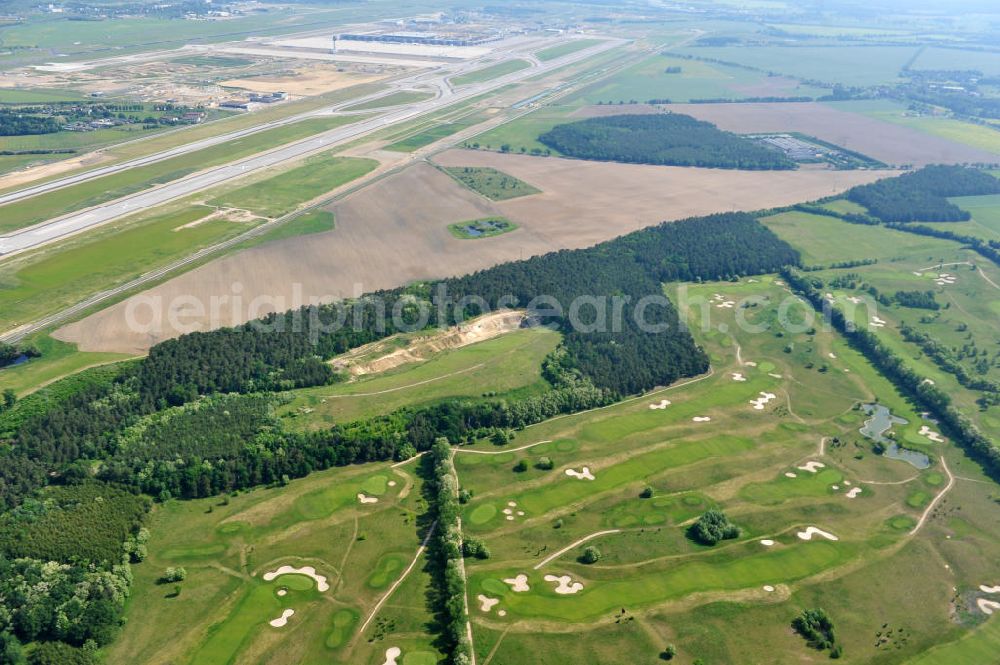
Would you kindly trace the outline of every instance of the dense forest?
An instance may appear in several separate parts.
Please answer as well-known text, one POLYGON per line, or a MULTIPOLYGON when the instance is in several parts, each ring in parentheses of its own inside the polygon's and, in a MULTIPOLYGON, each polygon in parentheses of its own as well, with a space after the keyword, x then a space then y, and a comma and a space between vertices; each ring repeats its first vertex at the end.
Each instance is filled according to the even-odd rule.
POLYGON ((662 282, 676 280, 713 280, 774 271, 786 264, 798 264, 798 254, 748 214, 726 214, 659 225, 584 250, 560 251, 457 278, 382 292, 345 304, 303 308, 232 329, 188 335, 157 345, 145 359, 86 371, 50 385, 0 413, 0 500, 8 511, 0 517, 0 568, 5 579, 0 589, 0 635, 9 630, 11 640, 59 640, 76 645, 105 643, 113 635, 130 582, 128 562, 143 559, 145 534, 141 526, 148 504, 140 495, 161 499, 202 497, 262 484, 281 483, 330 466, 409 457, 443 439, 451 444, 468 443, 558 415, 605 405, 625 396, 708 370, 708 359, 680 323, 674 306, 662 294, 662 282), (535 322, 552 324, 563 333, 563 343, 546 359, 542 369, 551 389, 520 400, 497 397, 443 401, 304 434, 285 431, 273 413, 287 389, 333 382, 339 378, 325 361, 340 352, 397 332, 396 323, 381 314, 397 307, 419 322, 419 306, 444 289, 454 301, 474 295, 480 304, 463 310, 432 308, 426 325, 449 325, 502 305, 526 308, 535 322), (577 325, 570 320, 575 300, 612 294, 634 304, 654 296, 644 322, 664 327, 650 332, 627 309, 620 321, 599 306, 582 307, 577 325), (46 590, 27 595, 17 591, 50 560, 46 590), (357 325, 332 326, 347 308, 357 325))
POLYGON ((759 170, 795 169, 797 164, 778 151, 765 147, 732 133, 720 130, 712 124, 684 115, 671 114, 623 115, 597 117, 557 126, 538 137, 540 142, 566 156, 584 159, 648 164, 759 170))
POLYGON ((0 136, 12 136, 33 135, 55 133, 61 131, 61 124, 54 118, 19 114, 10 110, 0 109, 0 136))
POLYGON ((983 171, 959 166, 932 165, 896 178, 884 179, 869 185, 857 186, 847 193, 847 199, 866 207, 870 213, 884 222, 904 223, 917 221, 938 222, 968 221, 971 215, 949 201, 947 197, 983 195, 1000 193, 1000 180, 983 171))

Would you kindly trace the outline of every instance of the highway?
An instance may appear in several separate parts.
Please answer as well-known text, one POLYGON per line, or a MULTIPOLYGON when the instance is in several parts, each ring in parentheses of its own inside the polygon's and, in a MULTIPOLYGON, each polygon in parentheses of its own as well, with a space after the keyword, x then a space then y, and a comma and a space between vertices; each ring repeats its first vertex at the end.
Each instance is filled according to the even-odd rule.
MULTIPOLYGON (((488 81, 467 86, 455 91, 446 80, 462 71, 483 66, 483 62, 469 63, 447 71, 421 72, 406 80, 410 85, 427 84, 438 88, 438 94, 432 99, 390 109, 373 117, 214 168, 208 169, 168 183, 10 233, 0 238, 0 254, 5 255, 21 252, 136 212, 172 201, 273 166, 307 156, 486 93, 585 59, 623 44, 623 40, 610 39, 595 46, 488 81)), ((167 158, 164 152, 36 186, 34 195, 101 175, 107 175, 167 158)), ((173 156, 232 139, 234 134, 245 135, 261 129, 254 128, 222 137, 215 137, 166 151, 173 156)), ((343 103, 340 107, 353 106, 368 99, 360 98, 343 103)), ((391 92, 383 91, 367 97, 374 100, 391 92)), ((31 196, 23 190, 7 196, 31 196)))

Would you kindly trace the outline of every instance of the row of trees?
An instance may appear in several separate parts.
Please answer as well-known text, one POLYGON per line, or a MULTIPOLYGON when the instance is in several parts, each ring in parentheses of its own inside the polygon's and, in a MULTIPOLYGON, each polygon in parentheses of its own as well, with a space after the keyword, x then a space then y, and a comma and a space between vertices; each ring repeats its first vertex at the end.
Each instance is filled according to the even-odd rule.
POLYGON ((470 644, 467 631, 468 616, 467 611, 466 582, 464 573, 463 546, 459 515, 458 482, 452 460, 452 450, 447 440, 442 437, 434 443, 430 450, 427 463, 432 471, 428 488, 431 499, 431 514, 436 522, 436 531, 432 534, 429 550, 435 574, 439 583, 436 590, 438 597, 437 608, 441 623, 446 652, 450 654, 453 665, 467 665, 472 662, 470 644))
POLYGON ((797 164, 781 152, 765 147, 732 133, 720 130, 712 124, 683 114, 668 113, 664 114, 631 114, 591 118, 576 122, 558 125, 538 138, 541 143, 567 156, 585 159, 649 164, 756 170, 795 169, 797 164))

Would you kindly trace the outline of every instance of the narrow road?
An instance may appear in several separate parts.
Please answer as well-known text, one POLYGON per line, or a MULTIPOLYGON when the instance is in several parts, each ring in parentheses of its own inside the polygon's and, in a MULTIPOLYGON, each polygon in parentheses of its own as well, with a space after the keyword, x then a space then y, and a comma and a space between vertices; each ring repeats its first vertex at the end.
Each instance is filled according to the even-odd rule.
POLYGON ((908 535, 915 535, 924 524, 928 518, 931 512, 945 495, 945 494, 951 490, 955 483, 956 479, 948 468, 945 458, 942 456, 940 459, 942 466, 949 479, 947 484, 937 496, 932 501, 925 510, 918 522, 908 535))
POLYGON ((426 549, 430 539, 434 532, 438 521, 434 521, 431 525, 421 544, 418 548, 412 561, 397 580, 393 583, 386 593, 381 597, 372 610, 361 627, 356 636, 361 636, 385 603, 408 576, 415 566, 426 549))
POLYGON ((578 540, 549 556, 538 564, 534 566, 534 570, 538 570, 567 552, 575 548, 584 543, 596 538, 621 532, 621 529, 613 529, 593 533, 578 540))

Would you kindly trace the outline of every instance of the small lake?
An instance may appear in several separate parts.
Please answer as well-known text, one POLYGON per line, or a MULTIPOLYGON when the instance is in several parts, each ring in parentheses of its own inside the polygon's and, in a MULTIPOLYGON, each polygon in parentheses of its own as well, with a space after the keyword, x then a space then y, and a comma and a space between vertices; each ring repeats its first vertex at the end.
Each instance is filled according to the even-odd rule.
POLYGON ((927 469, 930 465, 930 458, 925 454, 899 446, 895 441, 883 435, 895 424, 903 425, 908 424, 909 420, 893 415, 888 408, 880 404, 863 404, 862 408, 870 417, 859 430, 862 435, 884 445, 886 449, 884 455, 889 458, 904 461, 919 469, 927 469))
POLYGON ((5 369, 10 367, 14 367, 25 363, 29 360, 29 356, 22 354, 16 358, 8 364, 0 368, 1 369, 5 369))
POLYGON ((506 222, 498 220, 481 220, 462 226, 459 229, 464 233, 472 237, 479 237, 506 230, 508 226, 506 222))

